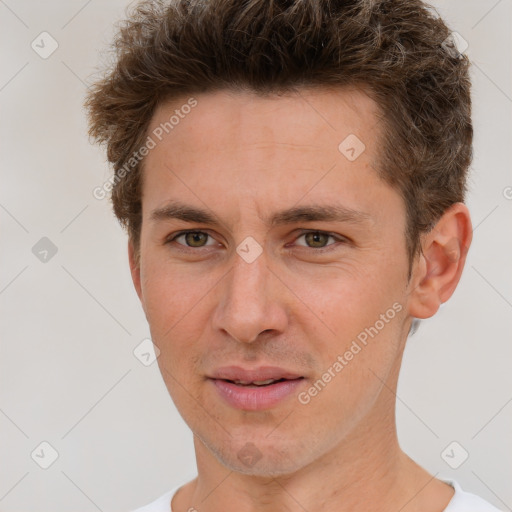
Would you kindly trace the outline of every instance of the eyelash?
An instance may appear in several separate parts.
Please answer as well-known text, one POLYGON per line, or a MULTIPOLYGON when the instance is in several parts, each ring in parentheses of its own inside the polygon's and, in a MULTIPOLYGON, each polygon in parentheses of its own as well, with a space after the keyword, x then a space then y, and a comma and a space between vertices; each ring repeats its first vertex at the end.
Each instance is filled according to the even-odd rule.
MULTIPOLYGON (((348 238, 337 236, 331 233, 319 230, 305 230, 300 233, 295 240, 297 240, 301 237, 305 235, 310 233, 326 235, 336 240, 341 244, 345 244, 349 242, 348 238)), ((198 230, 184 230, 186 231, 181 231, 166 240, 164 244, 169 244, 174 241, 178 238, 184 235, 191 233, 199 233, 206 234, 209 238, 213 238, 210 234, 204 231, 198 230)), ((337 244, 330 244, 323 247, 317 248, 305 246, 299 246, 307 249, 311 249, 318 253, 326 252, 332 250, 332 246, 334 246, 337 244)), ((181 244, 177 244, 182 247, 184 251, 193 250, 199 250, 205 248, 209 246, 198 247, 196 248, 181 244)))

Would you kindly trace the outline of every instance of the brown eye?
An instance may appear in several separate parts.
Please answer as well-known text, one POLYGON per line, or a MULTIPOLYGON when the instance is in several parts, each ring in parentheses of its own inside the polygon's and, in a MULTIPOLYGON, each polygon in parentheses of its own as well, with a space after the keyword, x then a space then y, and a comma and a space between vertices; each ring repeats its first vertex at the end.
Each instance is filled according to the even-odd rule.
POLYGON ((324 247, 327 243, 327 242, 330 237, 331 236, 324 233, 315 232, 311 232, 304 235, 305 239, 309 246, 314 247, 324 247))
POLYGON ((185 239, 187 243, 188 244, 193 247, 202 247, 207 240, 208 236, 207 234, 200 232, 190 232, 185 235, 185 239))
POLYGON ((199 231, 189 231, 180 234, 174 237, 171 241, 176 241, 184 237, 185 243, 177 242, 181 245, 185 245, 187 247, 195 248, 199 248, 207 246, 207 242, 210 237, 207 233, 199 231))
POLYGON ((334 236, 324 232, 314 231, 310 232, 306 232, 300 235, 296 240, 303 238, 306 244, 298 244, 298 245, 316 249, 320 249, 334 244, 329 244, 327 243, 330 238, 336 240, 334 236))

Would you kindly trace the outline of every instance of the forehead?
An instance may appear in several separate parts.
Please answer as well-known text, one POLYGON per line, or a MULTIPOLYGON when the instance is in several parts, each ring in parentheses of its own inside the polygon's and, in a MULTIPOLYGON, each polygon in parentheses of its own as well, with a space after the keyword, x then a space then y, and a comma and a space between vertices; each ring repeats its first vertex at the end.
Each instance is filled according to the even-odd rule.
POLYGON ((363 167, 377 168, 380 126, 380 110, 374 101, 362 90, 316 88, 280 95, 259 96, 254 93, 222 90, 189 97, 185 96, 160 104, 155 111, 148 130, 149 136, 155 139, 156 146, 145 159, 144 168, 156 168, 171 167, 177 172, 185 168, 190 172, 199 167, 204 177, 215 172, 226 179, 251 180, 251 171, 259 181, 264 180, 276 182, 281 179, 290 180, 299 169, 318 173, 335 165, 345 173, 347 179, 363 167))
POLYGON ((190 95, 160 103, 156 108, 149 127, 149 133, 163 129, 162 137, 172 134, 175 142, 186 143, 181 149, 187 149, 191 146, 207 148, 209 144, 216 146, 220 140, 227 143, 241 140, 248 144, 265 141, 265 137, 274 142, 300 144, 305 151, 309 146, 322 144, 331 145, 350 133, 358 133, 360 138, 371 139, 381 116, 378 106, 363 87, 358 89, 354 87, 336 88, 317 87, 281 94, 258 95, 254 92, 223 90, 193 96, 193 108, 190 95))
POLYGON ((169 200, 187 198, 198 207, 203 200, 225 209, 228 202, 234 211, 251 202, 259 211, 284 205, 291 207, 303 197, 318 204, 320 200, 332 203, 341 202, 345 208, 360 209, 361 202, 367 203, 388 192, 376 171, 380 128, 380 111, 375 103, 363 90, 349 89, 311 89, 283 95, 260 96, 246 92, 218 91, 164 102, 156 109, 148 130, 149 136, 158 140, 146 158, 143 173, 143 210, 148 213, 148 200, 152 209, 169 200))

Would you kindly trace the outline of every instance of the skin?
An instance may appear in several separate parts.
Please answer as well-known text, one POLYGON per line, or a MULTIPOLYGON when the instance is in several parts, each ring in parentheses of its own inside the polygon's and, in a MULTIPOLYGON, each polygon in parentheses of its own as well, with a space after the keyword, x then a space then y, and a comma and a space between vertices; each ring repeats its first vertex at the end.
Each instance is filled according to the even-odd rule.
MULTIPOLYGON (((199 476, 181 488, 172 501, 173 512, 186 511, 193 507, 201 512, 240 511, 337 511, 372 510, 441 512, 449 503, 454 490, 419 467, 399 448, 395 423, 395 395, 402 356, 412 319, 432 317, 457 286, 471 239, 471 222, 466 206, 455 203, 421 241, 423 253, 414 259, 410 281, 405 236, 405 206, 399 193, 377 176, 380 127, 376 104, 361 91, 319 89, 261 99, 253 94, 222 91, 194 96, 199 104, 146 156, 143 177, 143 215, 139 262, 131 240, 128 249, 133 281, 150 326, 153 341, 160 351, 158 363, 172 400, 193 432, 199 476), (396 303, 402 308, 307 405, 301 404, 295 394, 266 411, 242 411, 225 403, 206 376, 219 366, 280 366, 304 376, 299 392, 308 390, 365 329, 374 325, 396 303), (312 221, 273 226, 266 221, 274 213, 291 207, 336 204, 365 214, 359 221, 312 221), (152 218, 152 213, 172 200, 209 211, 221 220, 216 224, 152 218), (367 147, 355 161, 349 161, 337 148, 348 134, 355 134, 367 147), (253 237, 264 250, 256 260, 248 264, 235 250, 247 236, 253 237), (237 456, 249 441, 262 457, 249 468, 237 456), (182 237, 170 242, 170 237, 182 230, 198 230, 210 236, 182 237), (304 230, 327 232, 315 239, 304 230)), ((188 98, 163 104, 155 111, 148 134, 168 118, 188 98)))

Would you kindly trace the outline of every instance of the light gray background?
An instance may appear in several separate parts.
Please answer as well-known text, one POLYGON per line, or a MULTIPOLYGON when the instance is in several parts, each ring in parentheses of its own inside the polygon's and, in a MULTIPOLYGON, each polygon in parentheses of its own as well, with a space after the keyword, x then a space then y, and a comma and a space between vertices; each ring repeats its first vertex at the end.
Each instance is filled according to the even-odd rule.
MULTIPOLYGON (((123 0, 104 2, 97 0, 0 1, 2 62, 0 72, 2 186, 0 192, 2 259, 0 270, 1 343, 0 366, 0 511, 122 511, 144 504, 196 475, 191 435, 169 398, 156 364, 145 367, 132 352, 150 332, 131 282, 126 252, 126 237, 110 212, 108 200, 95 200, 91 192, 111 174, 100 149, 89 145, 82 105, 87 84, 112 36, 114 22, 122 18, 127 3, 123 0), (60 456, 48 469, 42 469, 30 456, 43 440, 51 444, 60 456), (60 47, 44 60, 30 46, 42 31, 48 31, 60 47), (44 264, 31 251, 40 238, 47 237, 59 248, 57 254, 44 264)), ((402 448, 435 475, 456 478, 465 489, 480 495, 504 510, 511 510, 512 398, 511 346, 512 309, 511 236, 512 230, 511 109, 511 0, 453 0, 434 3, 450 24, 470 44, 466 52, 473 61, 475 149, 468 202, 475 227, 474 240, 460 286, 451 300, 408 341, 398 393, 398 429, 402 448), (454 440, 469 452, 469 458, 455 471, 439 455, 454 440)), ((50 455, 48 449, 38 450, 39 462, 50 455)))

